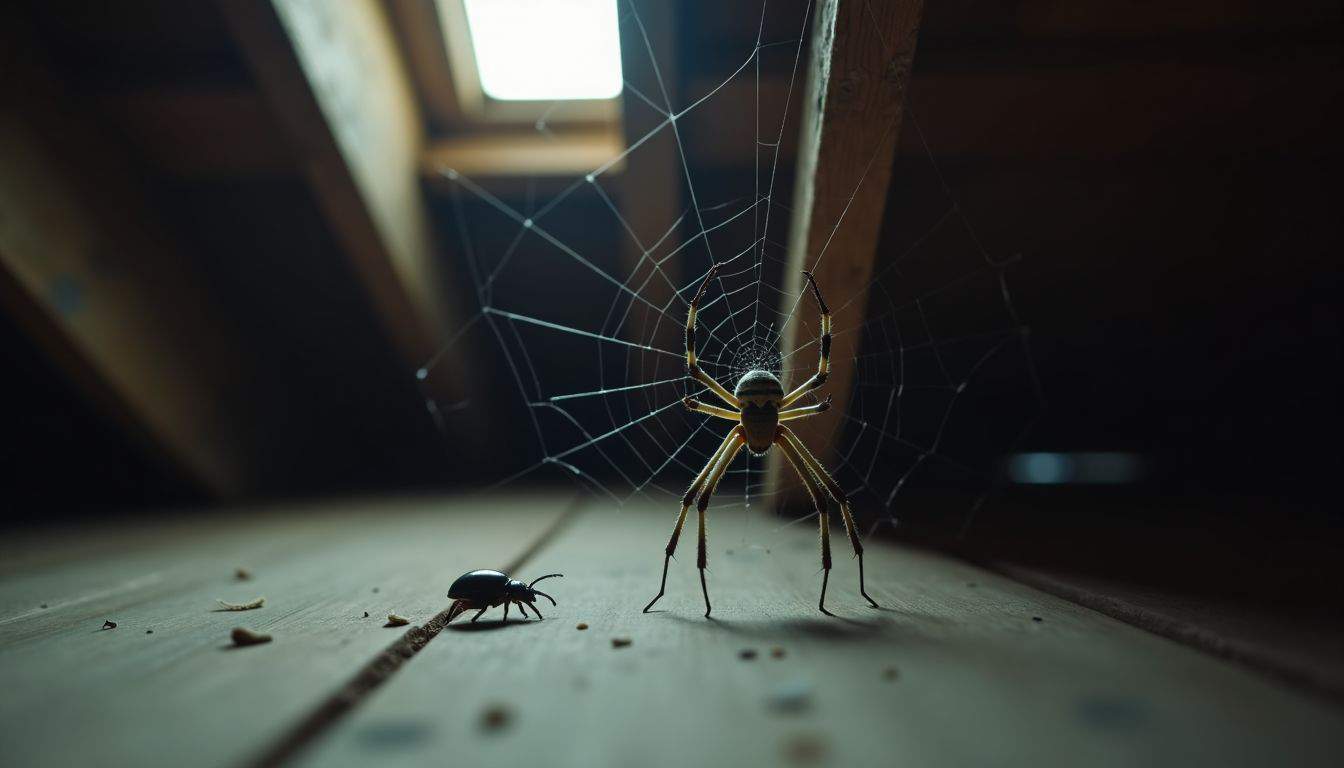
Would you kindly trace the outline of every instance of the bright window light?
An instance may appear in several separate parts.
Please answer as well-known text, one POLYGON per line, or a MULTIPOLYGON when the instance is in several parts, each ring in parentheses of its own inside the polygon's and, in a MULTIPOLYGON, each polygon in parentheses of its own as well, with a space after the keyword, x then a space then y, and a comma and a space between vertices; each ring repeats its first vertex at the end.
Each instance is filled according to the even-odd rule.
POLYGON ((531 100, 535 101, 612 99, 621 93, 622 81, 616 0, 463 0, 482 87, 486 95, 498 100, 531 100))

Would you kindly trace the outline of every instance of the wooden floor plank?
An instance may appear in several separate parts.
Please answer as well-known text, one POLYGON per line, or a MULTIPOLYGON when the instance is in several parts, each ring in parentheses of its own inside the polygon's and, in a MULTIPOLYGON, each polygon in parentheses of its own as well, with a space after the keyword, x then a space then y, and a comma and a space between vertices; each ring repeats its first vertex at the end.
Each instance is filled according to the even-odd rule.
POLYGON ((250 759, 330 696, 359 668, 410 628, 383 628, 391 611, 420 624, 445 606, 447 587, 459 573, 478 567, 498 567, 518 555, 561 514, 567 498, 380 501, 233 516, 221 514, 101 536, 73 533, 70 540, 9 541, 0 592, 0 733, 7 765, 232 765, 250 759), (273 643, 233 649, 228 634, 237 625, 274 635, 273 643), (248 612, 216 612, 215 597, 242 603, 264 594, 265 607, 248 612), (236 580, 236 567, 250 568, 251 580, 236 580), (115 630, 100 630, 105 618, 118 623, 115 630))
POLYGON ((711 585, 716 621, 702 619, 692 519, 658 614, 639 613, 654 591, 672 510, 649 515, 627 507, 622 513, 587 512, 520 570, 525 577, 560 571, 566 578, 547 582, 560 607, 544 606, 547 622, 487 621, 445 630, 376 696, 299 760, 305 765, 534 765, 606 766, 823 764, 846 765, 1332 765, 1344 751, 1344 716, 1328 703, 993 573, 929 553, 873 544, 868 553, 869 590, 887 609, 868 609, 855 592, 856 566, 838 546, 829 604, 839 617, 827 619, 814 610, 819 580, 816 529, 743 518, 740 508, 712 510, 711 585), (502 728, 486 725, 484 713, 497 705, 509 713, 502 728), (613 648, 612 638, 630 638, 629 647, 613 648))

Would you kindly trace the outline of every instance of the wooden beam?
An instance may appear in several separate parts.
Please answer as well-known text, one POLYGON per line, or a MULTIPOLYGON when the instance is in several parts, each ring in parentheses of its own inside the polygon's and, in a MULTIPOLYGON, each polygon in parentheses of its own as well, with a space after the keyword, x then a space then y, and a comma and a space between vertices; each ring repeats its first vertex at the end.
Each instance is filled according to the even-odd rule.
MULTIPOLYGON (((675 53, 677 15, 672 3, 643 2, 622 6, 622 14, 631 11, 620 24, 622 71, 627 85, 623 93, 621 123, 626 147, 644 141, 624 159, 626 171, 614 186, 625 227, 618 224, 621 247, 622 278, 649 303, 661 307, 671 302, 674 287, 682 283, 681 259, 670 259, 655 268, 654 259, 666 256, 682 244, 680 231, 668 231, 681 212, 686 182, 673 125, 667 125, 645 140, 667 118, 631 93, 631 85, 663 110, 680 110, 675 53)), ((621 335, 636 343, 675 348, 682 332, 679 324, 634 307, 621 335)), ((650 355, 641 374, 653 380, 670 376, 666 361, 650 355)), ((672 302, 674 317, 678 303, 672 302)))
MULTIPOLYGON (((448 167, 477 180, 531 179, 549 177, 560 179, 564 185, 606 163, 622 152, 625 146, 619 130, 615 126, 558 130, 548 135, 537 132, 529 126, 526 130, 457 135, 437 140, 428 146, 422 157, 421 171, 427 181, 440 184, 447 183, 442 171, 448 167)), ((623 170, 625 164, 619 163, 607 172, 615 174, 623 170)))
MULTIPOLYGON (((420 158, 425 145, 423 117, 384 8, 378 0, 351 0, 335 3, 294 0, 221 0, 219 5, 271 105, 290 136, 293 151, 334 232, 362 280, 391 339, 409 364, 418 367, 436 353, 444 328, 455 324, 457 313, 442 292, 429 213, 419 177, 420 158)), ((462 367, 449 360, 440 369, 454 372, 442 384, 460 394, 462 367)))
MULTIPOLYGON (((895 0, 877 5, 863 0, 823 0, 814 19, 788 251, 781 311, 792 317, 782 328, 781 349, 786 365, 798 371, 784 387, 795 386, 815 371, 818 308, 810 297, 803 297, 802 269, 811 270, 835 314, 834 329, 841 332, 863 323, 867 308, 867 292, 881 229, 907 84, 923 5, 922 0, 895 0)), ((836 333, 831 349, 830 375, 824 391, 834 399, 831 411, 799 423, 798 428, 825 462, 834 455, 834 440, 842 433, 861 333, 836 333)), ((772 451, 767 482, 771 489, 780 489, 785 467, 782 455, 772 451)))
MULTIPOLYGON (((1210 159, 1268 152, 1283 156, 1306 156, 1338 149, 1338 143, 1323 140, 1331 125, 1322 116, 1323 105, 1336 104, 1344 84, 1321 81, 1314 76, 1339 60, 1336 52, 1315 45, 1299 47, 1292 58, 1272 63, 1226 59, 1174 63, 1155 55, 1077 69, 1063 67, 1032 69, 1020 65, 911 75, 909 96, 934 153, 941 159, 1011 163, 1060 162, 1113 165, 1118 160, 1160 159, 1166 162, 1206 162, 1210 159)), ((680 123, 685 141, 697 149, 696 160, 705 165, 723 168, 751 168, 754 137, 749 121, 716 121, 695 110, 680 123)), ((788 78, 777 75, 762 79, 759 89, 750 80, 727 82, 716 97, 727 103, 749 103, 759 95, 763 112, 778 114, 788 88, 788 78)), ((899 157, 923 158, 925 148, 917 141, 906 141, 896 148, 899 157)), ((781 160, 795 156, 794 134, 786 131, 781 160)), ((717 84, 707 80, 691 84, 690 92, 704 92, 717 84)))
POLYGON ((458 126, 462 121, 462 109, 449 68, 444 34, 437 3, 433 0, 383 0, 406 58, 420 103, 424 105, 436 134, 458 126))
MULTIPOLYGON (((0 302, 67 377, 153 456, 208 491, 220 495, 239 493, 255 487, 258 436, 252 431, 257 422, 246 387, 255 377, 231 330, 230 319, 215 308, 204 280, 172 245, 152 216, 129 159, 85 115, 71 111, 61 95, 64 91, 39 62, 41 57, 12 27, 0 35, 0 98, 6 106, 0 113, 0 302)), ((72 482, 78 482, 78 467, 70 467, 72 482)))

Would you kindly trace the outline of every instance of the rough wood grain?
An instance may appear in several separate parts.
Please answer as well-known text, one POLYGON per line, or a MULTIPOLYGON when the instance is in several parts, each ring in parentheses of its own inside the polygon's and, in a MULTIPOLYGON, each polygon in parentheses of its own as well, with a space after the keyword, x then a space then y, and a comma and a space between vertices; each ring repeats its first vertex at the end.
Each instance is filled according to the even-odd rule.
MULTIPOLYGON (((866 316, 868 292, 901 121, 903 102, 922 12, 923 0, 896 0, 881 4, 864 0, 829 0, 819 3, 813 22, 811 47, 781 309, 790 319, 780 331, 784 369, 797 371, 785 387, 795 386, 816 370, 818 309, 810 297, 802 298, 802 270, 812 270, 834 313, 830 373, 825 392, 833 397, 832 410, 814 418, 803 429, 813 435, 832 435, 843 430, 861 334, 843 332, 862 324, 866 316)), ((777 451, 769 463, 768 487, 778 490, 786 467, 777 451)), ((827 461, 834 449, 817 446, 820 459, 827 461)))
POLYGON ((868 550, 869 591, 887 608, 870 610, 857 595, 854 561, 837 556, 828 602, 838 617, 826 618, 815 611, 819 559, 813 523, 778 529, 775 521, 745 518, 737 507, 711 510, 710 586, 716 620, 704 620, 691 540, 685 540, 658 613, 639 613, 656 588, 662 549, 674 515, 666 510, 587 513, 523 568, 529 573, 564 572, 548 590, 560 601, 543 622, 487 620, 445 631, 367 706, 300 762, 306 765, 420 765, 450 760, 464 766, 555 764, 560 766, 901 765, 1332 765, 1344 747, 1344 716, 1335 708, 1249 672, 978 568, 938 556, 874 543, 868 550), (502 707, 504 726, 490 727, 487 712, 502 707))
POLYGON ((395 612, 419 625, 444 607, 451 580, 469 569, 504 566, 557 518, 568 497, 548 499, 376 502, 281 509, 137 527, 134 531, 83 531, 77 536, 6 540, 0 600, 0 731, 7 765, 232 765, 251 758, 277 741, 408 628, 385 629, 387 614, 395 612), (238 625, 273 635, 271 644, 232 648, 229 631, 238 625), (246 612, 218 612, 216 598, 241 602, 265 595, 265 607, 246 612), (242 565, 254 578, 240 582, 233 574, 242 565), (117 629, 101 630, 104 620, 116 621, 117 629))

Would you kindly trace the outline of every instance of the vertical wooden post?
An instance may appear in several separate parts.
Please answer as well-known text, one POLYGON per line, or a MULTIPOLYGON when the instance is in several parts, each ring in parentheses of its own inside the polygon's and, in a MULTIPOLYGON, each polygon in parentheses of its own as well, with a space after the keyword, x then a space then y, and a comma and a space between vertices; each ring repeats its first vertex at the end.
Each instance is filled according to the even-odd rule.
MULTIPOLYGON (((646 250, 658 242, 680 213, 683 174, 673 126, 667 126, 628 155, 617 184, 622 215, 632 232, 621 230, 623 278, 650 303, 661 307, 671 299, 675 285, 681 285, 680 259, 671 259, 659 267, 667 278, 654 274, 652 259, 670 252, 681 244, 680 232, 672 232, 648 259, 643 259, 646 250)), ((675 79, 675 15, 672 3, 640 3, 638 23, 632 15, 621 23, 621 52, 623 77, 661 108, 678 109, 678 89, 675 79), (671 104, 663 102, 664 90, 671 104)), ((622 129, 627 147, 637 143, 665 120, 626 88, 623 97, 622 129)), ((648 335, 656 318, 643 318, 646 308, 635 308, 623 336, 640 344, 660 343, 648 335)), ((662 341, 676 345, 682 327, 664 318, 657 328, 662 341)), ((661 362, 664 379, 667 374, 666 361, 649 358, 644 373, 652 377, 656 366, 661 362)))
MULTIPOLYGON (((792 318, 781 332, 785 367, 800 370, 786 385, 786 390, 814 371, 817 344, 793 353, 816 338, 816 307, 810 297, 799 298, 803 289, 801 270, 811 270, 835 314, 830 376, 823 391, 833 397, 833 409, 798 425, 805 434, 835 436, 842 434, 854 375, 854 359, 863 335, 856 329, 866 318, 867 298, 901 121, 903 104, 923 6, 922 0, 821 0, 814 18, 791 225, 782 310, 792 318)), ((771 457, 767 487, 778 491, 787 467, 777 453, 771 457)), ((834 450, 810 441, 828 467, 834 450)))

